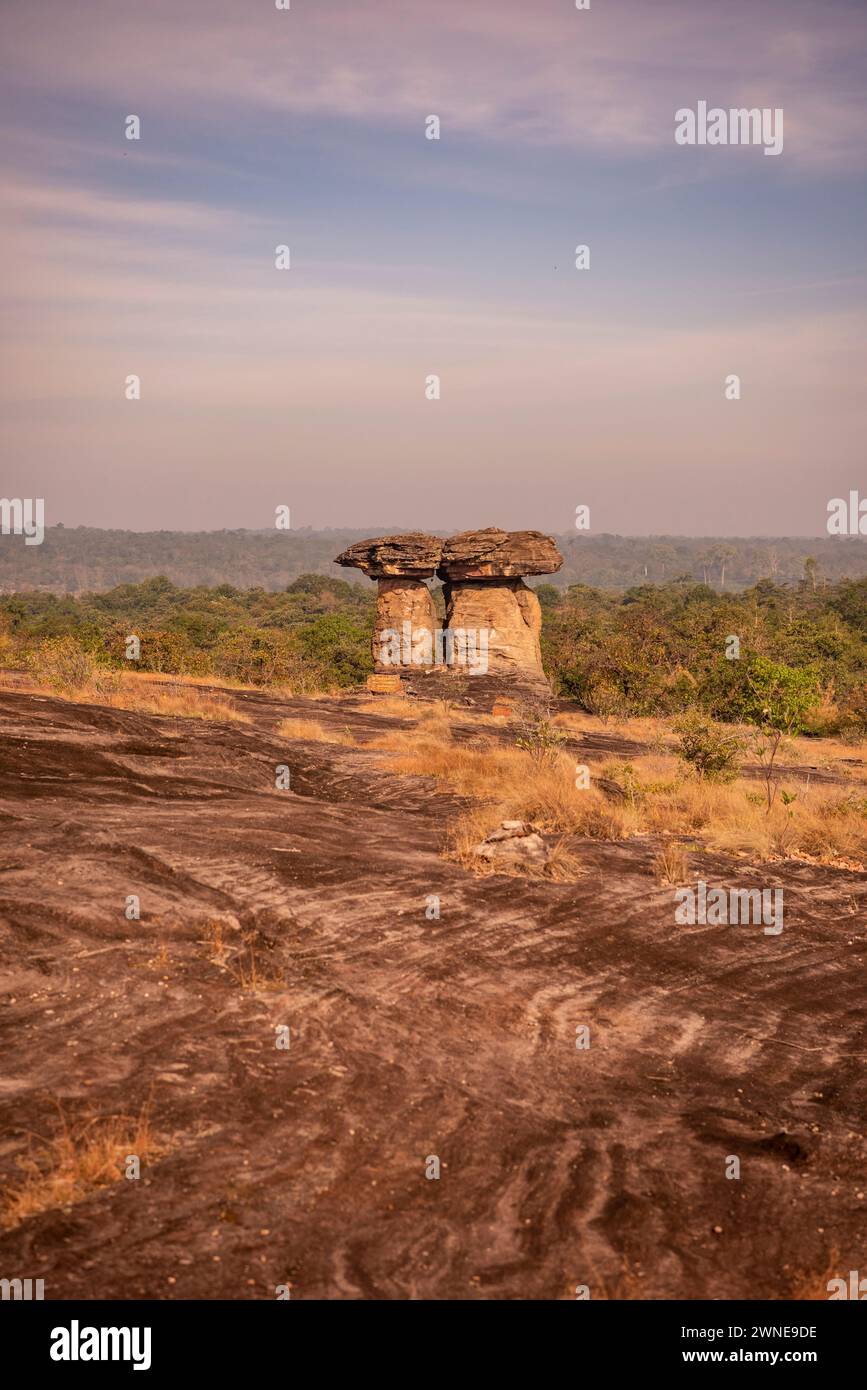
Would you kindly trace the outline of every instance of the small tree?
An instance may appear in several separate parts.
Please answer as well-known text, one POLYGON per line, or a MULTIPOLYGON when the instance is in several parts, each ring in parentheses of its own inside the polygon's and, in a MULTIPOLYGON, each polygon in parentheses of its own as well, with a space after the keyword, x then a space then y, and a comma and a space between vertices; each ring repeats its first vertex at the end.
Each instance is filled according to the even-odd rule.
POLYGON ((678 757, 692 769, 700 780, 719 782, 730 782, 737 776, 738 769, 737 756, 741 748, 740 740, 724 731, 720 726, 697 711, 691 711, 676 723, 674 727, 679 736, 678 757))
POLYGON ((552 721, 550 708, 525 706, 519 708, 515 742, 517 747, 528 753, 532 760, 539 766, 552 765, 557 761, 561 745, 567 740, 567 735, 555 728, 552 721))
POLYGON ((583 703, 588 712, 600 718, 603 724, 607 724, 610 718, 623 718, 627 712, 627 702, 624 692, 616 683, 603 677, 592 681, 583 693, 583 703))
POLYGON ((59 692, 69 692, 82 689, 87 686, 95 670, 95 664, 91 656, 73 636, 67 635, 45 641, 28 657, 28 664, 37 681, 59 692))
POLYGON ((815 592, 817 585, 817 561, 815 557, 810 555, 804 559, 804 569, 806 578, 811 584, 812 590, 815 592))
POLYGON ((793 736, 802 731, 804 716, 819 700, 819 684, 816 674, 808 668, 793 668, 764 657, 755 657, 749 667, 744 715, 755 728, 752 742, 766 781, 767 812, 770 813, 779 785, 774 777, 774 763, 783 735, 793 736))

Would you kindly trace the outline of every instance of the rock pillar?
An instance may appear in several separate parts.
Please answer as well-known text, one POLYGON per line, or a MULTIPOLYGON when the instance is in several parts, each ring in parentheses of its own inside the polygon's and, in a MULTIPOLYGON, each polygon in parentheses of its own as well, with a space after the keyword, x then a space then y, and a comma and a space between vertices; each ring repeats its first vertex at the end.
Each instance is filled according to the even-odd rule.
POLYGON ((513 685, 546 689, 540 649, 541 609, 534 594, 524 582, 523 576, 554 573, 564 561, 552 539, 536 531, 506 533, 494 527, 455 535, 446 541, 419 533, 383 537, 356 543, 336 558, 338 564, 357 567, 378 582, 379 590, 373 647, 376 672, 416 676, 442 665, 448 669, 427 676, 423 684, 431 693, 441 679, 447 686, 454 675, 468 675, 472 687, 481 695, 485 679, 492 688, 513 685), (436 573, 443 582, 446 605, 445 634, 437 634, 436 610, 425 581, 436 573))
POLYGON ((519 577, 445 582, 446 628, 453 633, 456 649, 461 647, 456 635, 462 632, 476 633, 474 651, 479 652, 483 643, 486 654, 486 675, 521 675, 527 678, 544 679, 540 647, 541 609, 536 596, 519 577))
POLYGON ((356 543, 337 557, 337 564, 359 568, 371 578, 378 580, 378 596, 372 650, 376 672, 386 674, 419 673, 434 665, 435 635, 438 624, 432 596, 424 580, 433 577, 442 551, 442 539, 418 533, 371 539, 356 543))
POLYGON ((410 667, 415 670, 429 669, 433 665, 434 639, 438 621, 431 593, 422 580, 406 576, 379 577, 376 617, 372 645, 373 660, 377 673, 400 674, 400 667, 410 667))
POLYGON ((495 527, 454 536, 444 543, 437 574, 444 580, 448 629, 484 632, 488 656, 486 673, 492 676, 510 676, 532 683, 545 682, 540 649, 541 609, 536 596, 523 581, 523 575, 551 573, 559 568, 563 560, 552 539, 535 531, 507 533, 495 527))

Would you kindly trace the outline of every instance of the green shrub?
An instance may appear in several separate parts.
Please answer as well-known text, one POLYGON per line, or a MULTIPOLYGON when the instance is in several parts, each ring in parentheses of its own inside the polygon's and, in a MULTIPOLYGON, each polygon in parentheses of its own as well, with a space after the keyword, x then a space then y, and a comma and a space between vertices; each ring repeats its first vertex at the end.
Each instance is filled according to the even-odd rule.
POLYGON ((298 640, 302 656, 317 672, 321 672, 326 681, 340 687, 348 687, 362 683, 373 670, 371 647, 372 626, 368 623, 362 622, 347 614, 331 613, 317 618, 299 629, 298 640))
POLYGON ((221 635, 210 654, 213 671, 218 676, 248 684, 265 686, 289 681, 301 658, 301 654, 291 634, 287 632, 244 627, 221 635))
POLYGON ((94 674, 96 667, 94 660, 74 637, 68 635, 46 640, 27 656, 27 664, 38 683, 47 685, 52 689, 62 692, 80 689, 86 686, 94 674))
POLYGON ((622 689, 611 680, 599 679, 590 683, 582 692, 582 703, 588 712, 601 718, 604 724, 611 718, 624 718, 629 711, 629 703, 622 689))
POLYGON ((529 754, 532 760, 539 765, 550 765, 556 762, 560 747, 569 736, 554 728, 549 715, 528 712, 518 716, 516 746, 529 754))
POLYGON ((808 668, 794 668, 764 657, 755 657, 750 664, 748 672, 749 691, 745 711, 747 719, 754 725, 753 745, 766 785, 767 811, 770 815, 778 787, 775 771, 775 760, 783 735, 794 736, 801 732, 808 712, 818 704, 820 697, 819 682, 815 672, 808 668))
POLYGON ((738 755, 741 749, 740 740, 728 734, 718 725, 697 711, 691 711, 675 723, 675 731, 679 736, 677 756, 690 767, 701 780, 725 782, 734 780, 738 772, 738 755))

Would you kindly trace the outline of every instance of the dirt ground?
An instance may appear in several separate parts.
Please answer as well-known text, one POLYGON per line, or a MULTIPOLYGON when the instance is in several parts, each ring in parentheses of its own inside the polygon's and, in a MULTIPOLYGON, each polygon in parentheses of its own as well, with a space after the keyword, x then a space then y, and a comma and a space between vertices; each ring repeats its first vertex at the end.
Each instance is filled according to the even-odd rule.
MULTIPOLYGON (((587 873, 575 883, 474 876, 441 853, 460 803, 424 778, 395 778, 363 740, 394 724, 360 696, 318 701, 232 692, 252 722, 229 725, 151 716, 13 692, 0 692, 0 1023, 0 1178, 7 1189, 60 1131, 148 1114, 154 1147, 137 1180, 121 1179, 0 1230, 0 1276, 44 1278, 46 1298, 274 1298, 278 1284, 302 1299, 569 1299, 582 1284, 597 1298, 823 1297, 829 1275, 864 1267, 867 1231, 867 1014, 865 1007, 867 874, 791 862, 763 866, 699 854, 695 873, 732 886, 783 885, 787 927, 774 937, 756 927, 675 926, 673 892, 653 878, 653 838, 574 844, 587 873), (349 728, 362 747, 285 740, 275 731, 286 716, 349 728), (274 787, 278 764, 290 766, 291 790, 274 787), (125 901, 140 897, 141 920, 126 920, 125 901), (441 898, 440 920, 425 916, 430 895, 441 898), (725 1177, 729 1157, 740 1158, 740 1180, 725 1177), (575 1047, 580 1027, 590 1028, 590 1048, 575 1047)), ((618 739, 597 733, 594 744, 618 753, 618 739)))

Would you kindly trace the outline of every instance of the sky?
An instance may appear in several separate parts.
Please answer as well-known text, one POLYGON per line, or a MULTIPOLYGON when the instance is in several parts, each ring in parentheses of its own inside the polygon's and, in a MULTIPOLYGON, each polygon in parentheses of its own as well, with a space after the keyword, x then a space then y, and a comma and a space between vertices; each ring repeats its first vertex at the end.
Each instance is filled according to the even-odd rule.
POLYGON ((3 58, 0 271, 3 497, 44 497, 46 522, 143 530, 266 527, 288 506, 294 526, 456 530, 488 525, 566 533, 586 505, 592 531, 626 534, 824 535, 829 498, 867 491, 864 371, 867 4, 858 0, 593 0, 585 11, 566 0, 292 0, 288 11, 269 0, 4 0, 0 13, 3 58), (758 145, 678 145, 676 111, 707 106, 782 109, 784 145, 775 157, 758 145), (589 246, 589 268, 576 269, 576 246, 589 246), (128 116, 140 118, 140 139, 126 139, 128 116), (289 246, 289 269, 276 268, 276 247, 289 246), (127 378, 140 378, 140 399, 127 400, 127 378))

